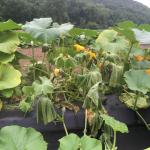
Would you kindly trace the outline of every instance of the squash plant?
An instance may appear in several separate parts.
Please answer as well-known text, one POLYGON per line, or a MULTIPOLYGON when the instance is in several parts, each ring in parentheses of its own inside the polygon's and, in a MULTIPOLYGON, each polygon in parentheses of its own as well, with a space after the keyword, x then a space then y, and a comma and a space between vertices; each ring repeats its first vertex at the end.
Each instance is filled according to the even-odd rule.
POLYGON ((106 43, 105 47, 110 42, 109 48, 114 47, 113 55, 109 55, 110 48, 107 52, 101 51, 102 47, 101 43, 99 41, 100 36, 95 43, 91 42, 92 45, 83 46, 73 40, 71 45, 66 45, 65 41, 69 35, 69 31, 73 28, 73 25, 69 23, 59 25, 53 22, 51 18, 43 18, 39 19, 36 19, 23 25, 21 29, 30 34, 34 41, 30 41, 32 50, 32 61, 30 77, 27 76, 30 81, 30 84, 25 85, 22 90, 23 94, 22 99, 19 106, 21 110, 25 112, 30 111, 34 108, 36 108, 37 116, 37 122, 42 121, 46 124, 52 121, 58 120, 63 124, 66 134, 67 135, 60 140, 60 150, 65 150, 68 142, 70 149, 84 149, 91 148, 96 150, 102 148, 103 143, 106 150, 107 149, 116 150, 116 132, 128 133, 128 130, 126 125, 108 116, 107 112, 103 105, 104 95, 108 91, 107 84, 108 83, 110 87, 118 87, 121 85, 117 80, 122 77, 124 69, 122 65, 123 63, 119 64, 123 59, 114 60, 112 56, 117 56, 118 54, 122 56, 122 51, 124 54, 129 47, 129 42, 122 36, 118 36, 116 31, 111 30, 111 35, 109 35, 109 31, 105 31, 107 35, 101 33, 102 37, 106 43), (64 112, 66 108, 77 112, 80 108, 74 102, 82 103, 85 110, 85 125, 83 138, 79 138, 76 134, 69 134, 64 119, 64 112), (36 46, 34 40, 39 42, 39 46, 41 47, 44 54, 41 64, 35 60, 35 48, 36 46), (106 80, 104 78, 105 71, 102 72, 99 65, 105 62, 106 68, 113 66, 112 72, 108 72, 112 79, 106 80), (87 133, 87 128, 88 122, 91 128, 90 134, 87 133), (98 130, 102 131, 102 135, 99 135, 99 139, 95 139, 98 134, 98 130), (56 108, 62 108, 62 113, 57 113, 56 108), (119 51, 121 45, 125 45, 121 52, 119 51), (111 42, 117 38, 115 45, 111 42), (112 144, 111 141, 112 135, 114 139, 112 144), (90 119, 89 113, 93 116, 90 119), (107 40, 107 38, 113 36, 112 38, 107 40), (115 128, 116 124, 118 124, 118 128, 115 128), (117 64, 113 62, 117 60, 117 64), (86 145, 89 141, 89 146, 86 145), (112 121, 112 124, 108 123, 112 121))
POLYGON ((14 59, 15 57, 15 53, 20 42, 19 38, 15 30, 21 29, 20 25, 17 24, 11 20, 6 21, 8 22, 1 22, 0 25, 0 94, 6 97, 11 97, 13 92, 13 88, 14 88, 20 84, 21 82, 21 73, 12 66, 11 63, 14 59))
POLYGON ((125 105, 135 111, 149 130, 149 126, 145 121, 138 111, 140 108, 148 108, 150 105, 149 98, 150 86, 149 88, 150 74, 149 50, 140 50, 139 42, 135 35, 134 30, 135 28, 148 30, 148 27, 144 25, 140 26, 128 21, 121 23, 114 27, 103 31, 91 39, 86 39, 86 35, 76 39, 77 38, 71 37, 73 25, 71 23, 67 23, 60 25, 56 23, 50 18, 39 18, 27 23, 21 27, 23 31, 17 33, 12 30, 20 29, 20 25, 15 24, 10 21, 6 23, 1 23, 1 25, 6 24, 4 29, 0 31, 2 43, 0 42, 1 63, 0 76, 2 80, 2 84, 0 84, 1 94, 10 96, 11 90, 14 87, 20 84, 20 78, 21 74, 16 70, 10 64, 15 56, 17 46, 20 42, 18 36, 21 37, 22 43, 28 42, 32 50, 32 58, 30 58, 31 63, 27 72, 23 73, 23 80, 27 81, 22 83, 21 101, 18 107, 25 113, 29 111, 35 110, 36 112, 37 123, 43 120, 44 124, 54 121, 59 121, 63 124, 66 136, 59 140, 60 144, 59 150, 66 150, 69 146, 69 150, 86 150, 90 149, 97 150, 103 149, 110 150, 116 150, 116 132, 128 133, 128 127, 123 123, 118 121, 109 115, 103 104, 105 101, 105 95, 112 93, 116 93, 120 95, 119 98, 125 105), (81 109, 84 109, 85 115, 85 124, 83 134, 81 138, 74 134, 69 132, 65 124, 64 114, 66 109, 72 110, 77 112, 81 109), (36 46, 41 48, 44 56, 40 62, 35 59, 36 46), (15 80, 10 80, 14 75, 15 70, 15 80), (6 74, 6 68, 11 72, 6 74), (100 130, 102 134, 98 134, 100 130), (6 25, 9 28, 6 30, 6 25), (57 111, 59 109, 61 113, 57 111))

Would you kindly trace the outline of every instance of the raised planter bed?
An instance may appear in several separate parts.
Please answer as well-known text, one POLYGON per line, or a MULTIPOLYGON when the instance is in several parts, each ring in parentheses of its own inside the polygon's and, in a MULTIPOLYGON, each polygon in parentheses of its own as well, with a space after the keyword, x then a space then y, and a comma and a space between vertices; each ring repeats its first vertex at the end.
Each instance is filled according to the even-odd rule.
MULTIPOLYGON (((107 96, 107 100, 105 104, 105 108, 107 109, 109 114, 119 120, 127 124, 129 128, 129 133, 127 134, 118 134, 117 142, 118 150, 130 150, 141 150, 149 146, 150 145, 149 141, 150 137, 150 134, 145 127, 139 123, 139 120, 136 115, 133 111, 127 108, 118 100, 117 96, 113 95, 109 95, 111 96, 107 96)), ((49 144, 49 146, 48 150, 57 150, 59 144, 58 140, 65 135, 64 129, 62 123, 58 122, 50 123, 47 126, 42 123, 37 124, 35 116, 33 112, 28 114, 24 117, 24 114, 18 110, 14 110, 12 111, 2 111, 0 114, 0 126, 1 128, 5 126, 12 125, 19 125, 25 127, 32 127, 41 132, 43 135, 45 139, 49 144)), ((76 114, 71 111, 67 110, 65 113, 65 121, 67 128, 70 132, 76 133, 79 135, 83 135, 84 121, 84 112, 82 109, 76 114)), ((142 113, 144 116, 146 120, 150 120, 150 116, 146 113, 150 111, 149 109, 147 110, 143 110, 142 113)))

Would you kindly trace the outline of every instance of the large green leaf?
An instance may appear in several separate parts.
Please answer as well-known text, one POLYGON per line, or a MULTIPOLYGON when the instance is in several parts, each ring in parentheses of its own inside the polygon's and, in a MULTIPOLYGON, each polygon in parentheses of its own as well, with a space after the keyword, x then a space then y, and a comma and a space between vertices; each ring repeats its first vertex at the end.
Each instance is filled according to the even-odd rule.
POLYGON ((146 148, 148 149, 143 149, 146 150, 150 150, 150 148, 146 148))
POLYGON ((121 28, 114 27, 114 31, 115 30, 119 33, 125 37, 127 38, 125 39, 127 39, 132 43, 136 43, 137 42, 134 31, 130 29, 126 28, 125 29, 121 28))
POLYGON ((132 60, 131 63, 131 68, 134 69, 138 69, 142 70, 145 69, 149 69, 150 67, 150 61, 142 61, 138 62, 134 60, 132 60))
POLYGON ((129 46, 129 42, 125 39, 126 38, 117 34, 119 33, 114 30, 104 30, 104 31, 100 33, 99 37, 97 38, 96 43, 100 45, 103 50, 111 52, 116 52, 124 50, 127 50, 129 46))
POLYGON ((50 43, 58 37, 61 36, 61 35, 66 33, 73 28, 73 25, 69 23, 67 23, 59 25, 57 23, 53 23, 52 19, 50 18, 42 18, 38 19, 34 19, 33 21, 29 22, 26 23, 23 27, 24 30, 32 35, 32 36, 40 41, 44 42, 45 43, 50 43))
POLYGON ((0 32, 0 51, 6 53, 10 54, 15 52, 17 50, 17 46, 18 46, 20 42, 18 37, 16 33, 14 32, 7 31, 5 32, 0 32))
POLYGON ((0 63, 5 64, 6 64, 12 61, 15 57, 15 55, 13 54, 9 54, 1 52, 0 53, 0 63))
POLYGON ((118 23, 116 27, 112 28, 115 30, 120 33, 124 36, 129 40, 131 41, 129 42, 135 43, 133 42, 137 42, 135 36, 134 31, 131 29, 136 28, 137 28, 137 25, 135 24, 131 21, 123 21, 125 22, 118 23))
POLYGON ((13 21, 11 20, 9 20, 5 22, 0 22, 0 33, 1 31, 5 31, 12 30, 21 29, 21 25, 19 25, 13 21))
POLYGON ((137 97, 138 96, 134 93, 122 93, 120 97, 119 98, 126 106, 132 109, 136 109, 134 108, 139 109, 148 108, 150 106, 150 102, 148 98, 149 97, 145 95, 141 95, 137 97))
POLYGON ((33 85, 34 91, 36 96, 39 95, 43 94, 46 95, 49 93, 52 93, 54 88, 52 83, 51 80, 45 77, 40 77, 40 82, 39 80, 35 81, 34 80, 32 87, 33 85))
POLYGON ((106 124, 111 127, 114 131, 118 131, 122 133, 128 133, 128 129, 125 123, 123 123, 114 119, 114 118, 104 114, 102 115, 101 116, 105 122, 105 124, 106 124))
POLYGON ((125 71, 125 75, 124 73, 125 80, 128 86, 128 88, 134 91, 138 91, 143 93, 144 94, 145 94, 150 91, 150 75, 146 74, 145 70, 130 70, 126 72, 125 71))
POLYGON ((13 68, 14 67, 8 64, 5 65, 0 65, 0 90, 8 89, 13 88, 17 86, 21 83, 21 73, 17 70, 13 68))
POLYGON ((6 126, 0 130, 0 149, 3 150, 47 150, 47 144, 43 139, 42 135, 38 132, 32 128, 26 128, 18 126, 6 126))
POLYGON ((100 141, 101 140, 93 139, 95 138, 91 138, 88 136, 83 136, 81 139, 81 150, 102 150, 102 145, 100 141))
POLYGON ((102 150, 102 145, 100 141, 96 139, 92 138, 91 138, 88 136, 84 136, 80 139, 76 134, 68 134, 70 135, 66 136, 59 140, 60 144, 59 150, 68 150, 66 149, 71 150, 102 150))
POLYGON ((59 140, 60 144, 60 145, 58 150, 68 150, 66 149, 71 150, 78 150, 79 149, 80 139, 77 135, 73 134, 68 134, 70 135, 66 136, 59 140))

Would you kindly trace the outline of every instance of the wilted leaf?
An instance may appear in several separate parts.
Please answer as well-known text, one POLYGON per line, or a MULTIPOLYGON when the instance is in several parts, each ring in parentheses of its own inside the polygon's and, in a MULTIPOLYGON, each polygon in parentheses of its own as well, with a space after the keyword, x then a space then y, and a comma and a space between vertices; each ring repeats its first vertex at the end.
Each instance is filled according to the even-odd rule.
POLYGON ((43 124, 48 124, 50 122, 54 121, 56 119, 57 115, 54 107, 52 102, 48 97, 42 96, 37 98, 39 99, 37 106, 37 124, 39 121, 43 121, 45 123, 43 124))
POLYGON ((126 124, 123 123, 114 119, 114 118, 107 115, 103 115, 105 114, 101 115, 101 116, 105 122, 105 124, 106 124, 111 127, 114 131, 118 131, 122 133, 128 133, 128 129, 126 125, 126 124))
POLYGON ((150 106, 150 102, 148 98, 148 96, 144 95, 138 96, 138 99, 137 96, 135 93, 122 93, 120 97, 119 96, 120 101, 121 101, 128 107, 132 109, 136 109, 134 108, 139 109, 148 108, 150 106), (136 102, 136 106, 135 104, 136 102))
MULTIPOLYGON (((96 83, 93 87, 91 87, 86 97, 87 97, 87 99, 91 99, 89 101, 92 101, 98 107, 99 104, 99 84, 100 84, 100 82, 96 83)), ((87 101, 88 101, 88 100, 87 101)))
POLYGON ((114 64, 112 64, 112 71, 111 76, 109 82, 109 86, 113 87, 120 86, 123 75, 123 66, 118 65, 114 64))
POLYGON ((102 81, 102 76, 99 70, 91 70, 91 71, 82 75, 78 74, 80 75, 76 75, 76 82, 77 82, 79 86, 84 87, 89 89, 94 85, 99 82, 100 84, 102 81))

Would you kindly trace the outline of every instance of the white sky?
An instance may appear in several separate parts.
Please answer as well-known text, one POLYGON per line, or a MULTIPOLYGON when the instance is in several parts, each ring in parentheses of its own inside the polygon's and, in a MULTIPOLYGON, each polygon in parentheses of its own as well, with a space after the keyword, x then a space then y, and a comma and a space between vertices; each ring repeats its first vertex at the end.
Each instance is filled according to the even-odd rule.
POLYGON ((150 0, 134 0, 140 2, 149 7, 150 9, 150 0))

